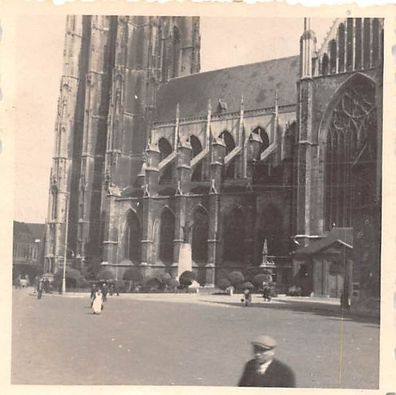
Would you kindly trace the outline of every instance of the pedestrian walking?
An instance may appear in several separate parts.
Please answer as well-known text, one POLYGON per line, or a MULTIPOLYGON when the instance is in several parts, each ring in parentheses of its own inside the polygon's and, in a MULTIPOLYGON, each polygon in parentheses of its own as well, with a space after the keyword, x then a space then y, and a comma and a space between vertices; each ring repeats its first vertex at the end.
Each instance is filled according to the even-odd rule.
POLYGON ((101 290, 99 289, 98 288, 95 294, 95 297, 92 304, 93 314, 100 314, 103 309, 103 295, 101 290))
POLYGON ((266 301, 270 302, 271 300, 271 287, 270 283, 264 282, 263 283, 263 295, 264 301, 266 301))
POLYGON ((91 305, 90 303, 91 308, 92 308, 95 297, 96 291, 97 291, 97 287, 96 283, 92 283, 94 284, 91 284, 90 295, 91 305))
POLYGON ((102 291, 103 298, 103 302, 106 302, 107 301, 108 287, 106 282, 102 283, 101 291, 102 291))
POLYGON ((238 384, 241 387, 295 387, 295 376, 291 368, 277 359, 274 358, 276 342, 271 336, 260 336, 252 341, 254 357, 253 359, 246 363, 242 376, 238 384))
POLYGON ((41 299, 44 288, 44 281, 42 277, 38 282, 37 287, 37 299, 41 299))
POLYGON ((252 298, 251 290, 248 288, 246 288, 243 293, 244 294, 244 298, 241 299, 241 302, 244 303, 244 306, 247 307, 251 304, 252 298))

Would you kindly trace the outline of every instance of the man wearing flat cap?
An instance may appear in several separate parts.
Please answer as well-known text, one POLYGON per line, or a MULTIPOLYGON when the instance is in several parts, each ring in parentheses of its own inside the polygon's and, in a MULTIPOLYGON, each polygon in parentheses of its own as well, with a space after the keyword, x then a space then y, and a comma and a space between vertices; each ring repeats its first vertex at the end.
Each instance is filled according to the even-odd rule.
POLYGON ((260 336, 252 341, 253 350, 255 358, 246 363, 243 373, 238 385, 242 387, 295 387, 295 377, 293 371, 285 364, 274 358, 274 350, 277 344, 273 338, 269 336, 260 336))

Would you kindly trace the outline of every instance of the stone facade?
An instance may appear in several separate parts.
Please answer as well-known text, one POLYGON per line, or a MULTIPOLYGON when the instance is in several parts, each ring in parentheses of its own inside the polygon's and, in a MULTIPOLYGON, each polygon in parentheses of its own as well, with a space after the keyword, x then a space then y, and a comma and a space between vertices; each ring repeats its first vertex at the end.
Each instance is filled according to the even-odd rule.
MULTIPOLYGON (((47 252, 48 270, 57 270, 57 259, 64 251, 66 212, 69 220, 68 246, 81 257, 81 264, 92 268, 107 267, 120 278, 128 267, 139 267, 142 273, 167 272, 177 276, 180 251, 187 245, 191 246, 192 267, 201 284, 213 285, 222 272, 234 270, 248 271, 263 264, 263 245, 275 264, 278 284, 284 290, 295 282, 302 265, 308 277, 317 271, 317 257, 298 258, 293 254, 296 245, 303 247, 327 237, 333 227, 352 227, 355 239, 351 285, 356 294, 379 294, 379 260, 381 181, 383 22, 378 19, 358 18, 336 19, 321 48, 316 48, 316 39, 308 20, 300 40, 300 55, 221 70, 199 73, 200 34, 198 17, 89 17, 68 17, 64 69, 57 125, 57 143, 51 178, 47 252)), ((326 295, 327 288, 312 284, 311 292, 326 295)), ((333 281, 328 274, 323 281, 333 281)))

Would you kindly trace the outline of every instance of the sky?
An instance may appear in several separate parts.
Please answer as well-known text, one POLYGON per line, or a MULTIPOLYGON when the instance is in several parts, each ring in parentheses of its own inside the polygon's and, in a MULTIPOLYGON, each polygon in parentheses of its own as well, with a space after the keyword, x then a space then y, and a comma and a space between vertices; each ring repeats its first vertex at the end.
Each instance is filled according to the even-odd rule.
MULTIPOLYGON (((54 131, 61 74, 65 26, 65 17, 57 15, 49 16, 41 16, 17 17, 16 22, 15 49, 17 56, 15 60, 15 112, 16 116, 14 148, 15 152, 14 173, 14 219, 18 221, 44 223, 47 215, 49 177, 54 145, 54 131)), ((202 17, 201 22, 201 71, 206 71, 299 54, 299 38, 303 29, 303 18, 268 18, 202 17)), ((311 28, 316 32, 319 47, 332 23, 332 19, 311 19, 311 28)))

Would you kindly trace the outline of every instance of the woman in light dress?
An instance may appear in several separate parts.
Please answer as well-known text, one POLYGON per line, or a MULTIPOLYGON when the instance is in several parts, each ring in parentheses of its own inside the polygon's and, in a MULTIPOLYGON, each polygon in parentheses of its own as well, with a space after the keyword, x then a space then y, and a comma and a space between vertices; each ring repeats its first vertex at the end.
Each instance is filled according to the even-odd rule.
POLYGON ((95 294, 95 296, 92 304, 93 314, 100 314, 102 309, 103 309, 103 297, 102 293, 100 289, 98 289, 95 294))

